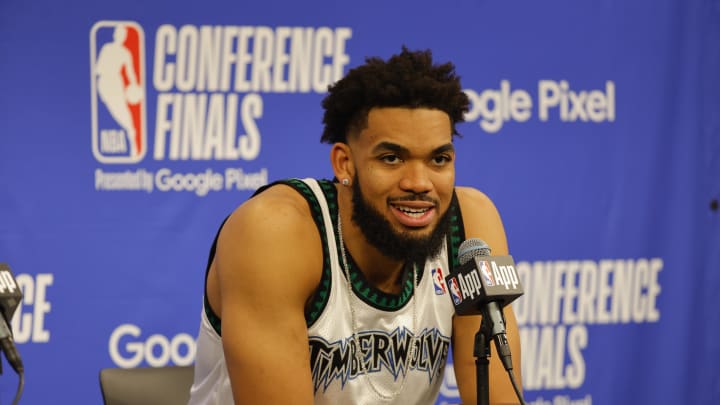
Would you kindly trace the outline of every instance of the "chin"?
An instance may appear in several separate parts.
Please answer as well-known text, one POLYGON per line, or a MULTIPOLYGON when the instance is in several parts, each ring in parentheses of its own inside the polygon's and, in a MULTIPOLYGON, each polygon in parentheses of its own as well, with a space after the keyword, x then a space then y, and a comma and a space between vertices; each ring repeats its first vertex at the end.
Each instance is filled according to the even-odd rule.
POLYGON ((435 229, 436 224, 432 224, 421 227, 409 227, 404 225, 400 225, 396 230, 398 233, 406 237, 417 240, 427 239, 431 236, 435 229))

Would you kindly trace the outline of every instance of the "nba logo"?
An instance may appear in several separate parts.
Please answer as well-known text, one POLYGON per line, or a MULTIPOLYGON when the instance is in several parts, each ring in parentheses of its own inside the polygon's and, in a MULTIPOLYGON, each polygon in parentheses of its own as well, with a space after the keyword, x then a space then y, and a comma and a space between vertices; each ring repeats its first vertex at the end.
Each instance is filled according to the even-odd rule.
POLYGON ((128 21, 100 21, 93 26, 90 33, 90 61, 91 85, 92 141, 93 154, 98 161, 104 163, 137 163, 144 157, 147 148, 145 80, 145 63, 144 32, 137 23, 128 21))
POLYGON ((448 284, 451 296, 455 305, 459 305, 462 301, 462 297, 457 281, 458 280, 454 277, 448 281, 448 284))
POLYGON ((480 273, 482 277, 485 282, 485 285, 488 287, 494 286, 495 284, 494 278, 488 262, 486 261, 480 261, 480 273))
POLYGON ((442 295, 446 293, 446 289, 444 279, 443 273, 440 267, 431 269, 432 277, 434 282, 435 294, 438 295, 442 295))

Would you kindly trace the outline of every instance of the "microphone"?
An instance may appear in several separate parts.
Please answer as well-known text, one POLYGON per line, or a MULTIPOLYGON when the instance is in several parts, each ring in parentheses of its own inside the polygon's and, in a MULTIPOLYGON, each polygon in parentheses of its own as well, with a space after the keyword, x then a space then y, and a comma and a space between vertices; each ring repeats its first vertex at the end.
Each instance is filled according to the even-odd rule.
POLYGON ((490 336, 495 342, 496 347, 506 370, 512 370, 512 366, 510 349, 506 334, 505 320, 502 309, 524 293, 516 271, 514 261, 511 256, 490 256, 491 249, 483 240, 475 238, 471 238, 463 242, 459 247, 458 258, 460 265, 456 272, 447 276, 446 280, 455 309, 457 315, 476 315, 481 314, 490 327, 490 336))
POLYGON ((4 353, 9 363, 18 374, 22 374, 24 370, 23 363, 15 346, 11 329, 9 323, 19 303, 23 296, 22 292, 17 284, 9 267, 6 263, 0 263, 0 316, 0 344, 0 348, 4 353))

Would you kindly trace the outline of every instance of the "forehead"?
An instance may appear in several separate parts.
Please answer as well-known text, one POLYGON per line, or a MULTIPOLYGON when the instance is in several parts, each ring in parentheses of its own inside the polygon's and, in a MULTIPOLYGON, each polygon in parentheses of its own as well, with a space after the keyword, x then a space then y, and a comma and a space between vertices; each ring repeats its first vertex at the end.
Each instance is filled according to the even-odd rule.
POLYGON ((445 112, 436 109, 388 107, 389 108, 374 108, 368 113, 367 124, 358 134, 355 140, 358 144, 371 147, 379 142, 391 142, 406 146, 420 146, 433 147, 452 142, 452 130, 450 118, 445 112))

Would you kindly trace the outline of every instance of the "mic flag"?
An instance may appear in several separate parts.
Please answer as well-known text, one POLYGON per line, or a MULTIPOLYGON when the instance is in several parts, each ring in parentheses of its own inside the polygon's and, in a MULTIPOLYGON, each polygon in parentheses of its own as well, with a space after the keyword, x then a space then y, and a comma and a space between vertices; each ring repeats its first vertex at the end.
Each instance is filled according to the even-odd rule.
POLYGON ((15 311, 23 296, 21 291, 16 282, 9 267, 6 263, 0 263, 0 313, 3 315, 0 318, 0 348, 4 353, 9 363, 18 374, 22 374, 24 370, 23 363, 15 346, 10 326, 10 322, 15 311))
POLYGON ((11 320, 19 303, 23 296, 22 292, 17 284, 9 267, 6 263, 0 263, 0 311, 8 324, 11 320))
MULTIPOLYGON (((460 264, 456 271, 446 277, 446 282, 456 310, 457 315, 475 315, 482 314, 483 306, 489 302, 497 302, 502 307, 506 306, 523 294, 523 289, 518 277, 513 258, 509 256, 489 256, 489 249, 482 241, 483 247, 475 247, 468 252, 463 253, 461 244, 460 264)), ((465 242, 474 241, 471 239, 465 242)))

